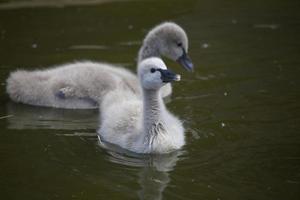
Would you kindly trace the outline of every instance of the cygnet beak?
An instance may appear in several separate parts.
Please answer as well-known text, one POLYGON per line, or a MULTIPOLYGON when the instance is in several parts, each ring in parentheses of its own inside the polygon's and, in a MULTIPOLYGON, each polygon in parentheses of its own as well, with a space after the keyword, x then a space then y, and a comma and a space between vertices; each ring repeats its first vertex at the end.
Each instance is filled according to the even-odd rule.
POLYGON ((161 79, 164 83, 168 83, 174 81, 180 81, 181 77, 179 74, 176 74, 170 70, 166 69, 157 69, 157 72, 158 70, 161 74, 161 79))
POLYGON ((188 71, 192 72, 193 70, 193 65, 192 61, 188 55, 187 54, 184 48, 181 49, 183 49, 183 53, 182 56, 180 56, 177 60, 178 63, 182 66, 188 71))

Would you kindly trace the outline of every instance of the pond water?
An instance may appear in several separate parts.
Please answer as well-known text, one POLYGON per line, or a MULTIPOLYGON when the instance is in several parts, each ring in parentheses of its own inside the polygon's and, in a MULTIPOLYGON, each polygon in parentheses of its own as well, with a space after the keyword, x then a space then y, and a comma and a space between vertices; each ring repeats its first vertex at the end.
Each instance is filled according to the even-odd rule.
POLYGON ((102 1, 33 0, 21 1, 5 0, 0 3, 0 164, 0 189, 1 199, 181 199, 271 199, 300 199, 300 105, 300 56, 300 2, 296 0, 240 1, 236 0, 194 0, 102 1), (156 24, 169 20, 178 23, 187 31, 190 41, 189 53, 196 68, 194 73, 187 73, 175 63, 165 60, 178 73, 182 74, 183 80, 175 85, 173 93, 166 106, 184 121, 186 131, 187 143, 182 150, 167 155, 145 156, 129 154, 115 149, 105 150, 98 143, 96 133, 98 126, 98 110, 69 110, 35 107, 11 102, 5 92, 5 80, 10 72, 19 68, 27 69, 46 68, 50 66, 81 60, 103 61, 121 65, 135 71, 135 59, 142 40, 147 31, 156 24))

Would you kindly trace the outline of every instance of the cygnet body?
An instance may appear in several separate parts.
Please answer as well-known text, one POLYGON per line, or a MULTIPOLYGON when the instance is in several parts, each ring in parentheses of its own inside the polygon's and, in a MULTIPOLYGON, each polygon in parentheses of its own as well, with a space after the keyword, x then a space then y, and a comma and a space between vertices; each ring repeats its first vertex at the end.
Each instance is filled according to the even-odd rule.
POLYGON ((140 97, 128 90, 115 90, 110 92, 105 96, 101 105, 101 119, 100 128, 98 132, 100 140, 109 143, 115 144, 125 149, 138 153, 167 153, 173 151, 182 147, 185 143, 184 134, 184 129, 180 120, 168 111, 163 101, 160 91, 163 86, 172 81, 178 81, 180 77, 168 70, 163 61, 159 58, 149 58, 142 61, 138 66, 138 74, 143 98, 140 97))
MULTIPOLYGON (((19 70, 12 72, 7 80, 7 85, 6 90, 10 97, 13 101, 31 105, 52 107, 74 109, 93 109, 98 107, 106 93, 122 85, 124 89, 128 89, 135 93, 140 93, 137 76, 128 70, 112 65, 104 63, 86 62, 77 62, 53 67, 45 70, 39 70, 31 71, 19 70)), ((170 22, 165 22, 153 28, 146 36, 140 49, 138 57, 138 62, 153 56, 165 56, 179 63, 188 70, 192 70, 193 67, 191 61, 187 55, 188 45, 188 40, 185 32, 181 27, 174 23, 170 22)), ((161 91, 164 97, 170 95, 172 91, 171 85, 167 84, 161 91)))

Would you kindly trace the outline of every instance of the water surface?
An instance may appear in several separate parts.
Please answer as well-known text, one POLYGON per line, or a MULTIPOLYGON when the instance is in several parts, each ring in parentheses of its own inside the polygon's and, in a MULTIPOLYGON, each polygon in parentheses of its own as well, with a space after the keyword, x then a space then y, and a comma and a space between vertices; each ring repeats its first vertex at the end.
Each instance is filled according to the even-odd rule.
POLYGON ((17 1, 8 0, 0 2, 0 80, 1 84, 0 101, 0 191, 1 199, 206 199, 271 199, 299 199, 300 179, 300 137, 299 133, 300 113, 299 101, 300 49, 300 3, 296 0, 279 1, 195 0, 180 1, 176 0, 155 1, 62 1, 17 1), (95 135, 98 124, 98 110, 84 110, 76 111, 34 107, 11 102, 5 92, 5 81, 10 71, 22 68, 28 70, 82 60, 103 61, 121 65, 135 71, 135 59, 143 37, 150 28, 159 23, 168 20, 175 21, 186 29, 190 40, 190 53, 196 68, 195 73, 189 74, 174 63, 166 60, 167 64, 175 71, 182 74, 183 80, 174 85, 174 92, 167 104, 168 108, 183 120, 186 128, 187 144, 182 150, 163 156, 143 156, 120 152, 116 147, 110 150, 102 149, 95 135))

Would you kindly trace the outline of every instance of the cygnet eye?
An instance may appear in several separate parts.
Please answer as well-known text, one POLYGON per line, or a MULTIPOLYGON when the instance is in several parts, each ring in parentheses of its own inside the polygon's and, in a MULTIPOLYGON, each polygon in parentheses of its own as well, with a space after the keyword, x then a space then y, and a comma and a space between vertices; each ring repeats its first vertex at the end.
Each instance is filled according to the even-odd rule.
POLYGON ((152 73, 153 73, 157 70, 155 68, 151 68, 150 71, 152 73))
POLYGON ((178 47, 181 47, 182 45, 181 41, 180 43, 179 41, 177 44, 178 47))

